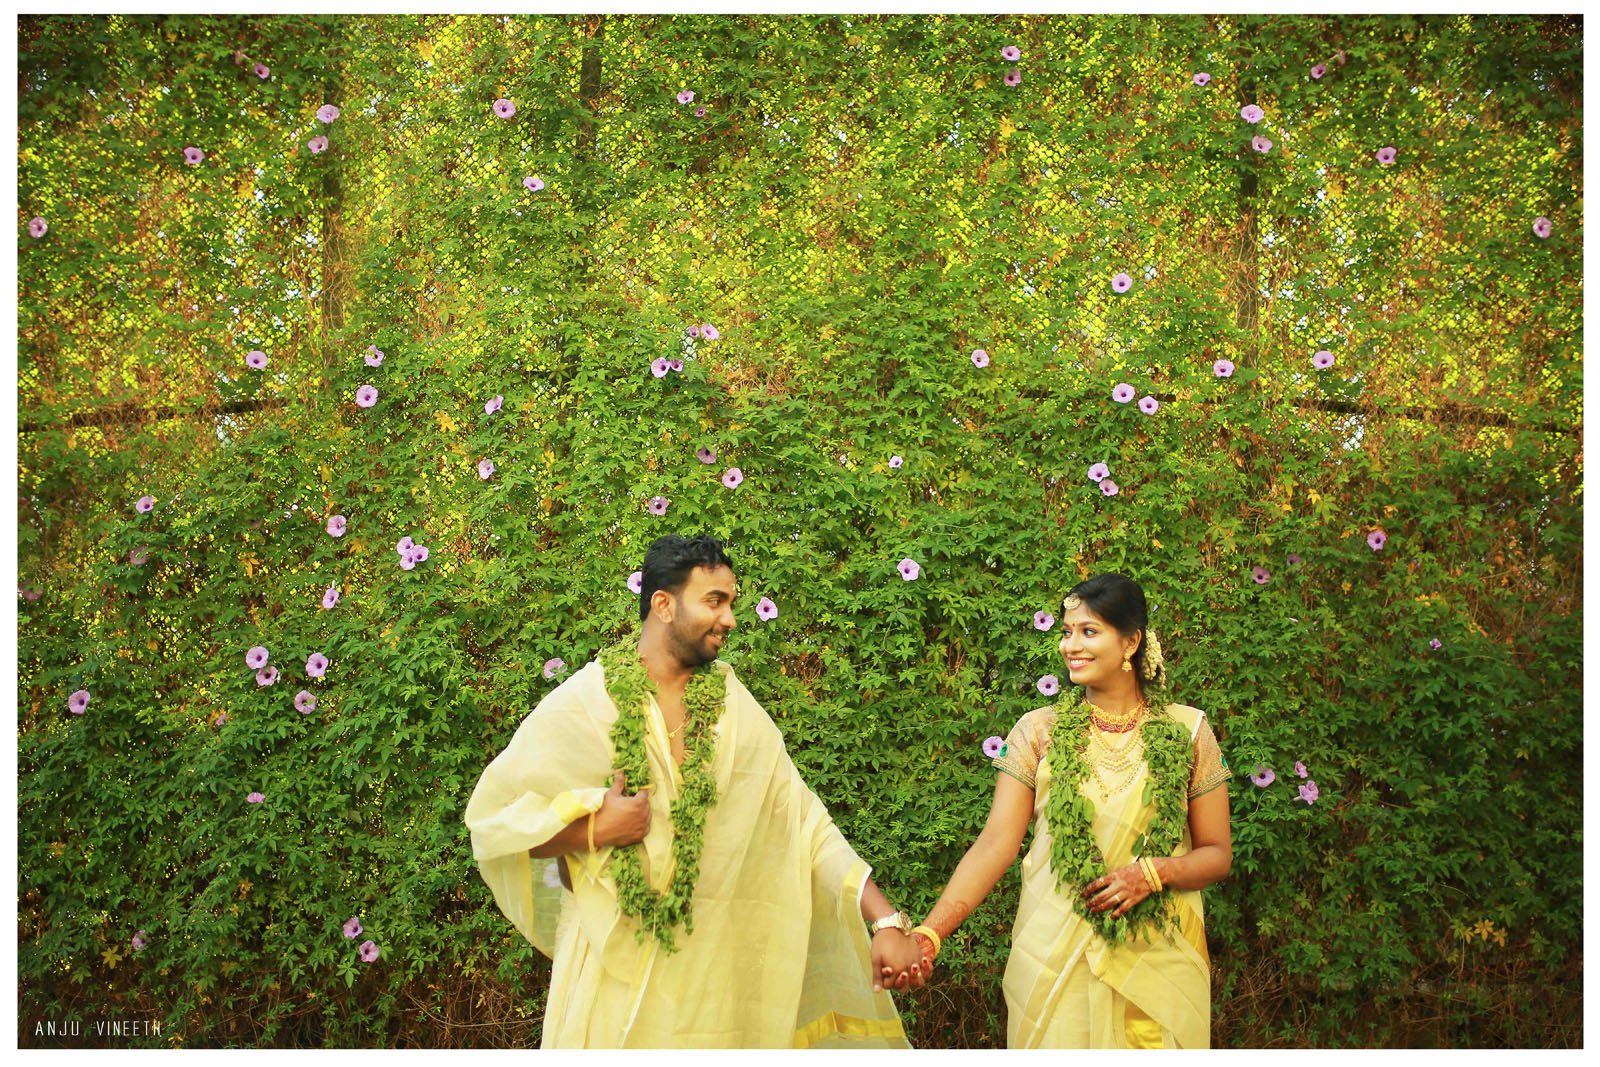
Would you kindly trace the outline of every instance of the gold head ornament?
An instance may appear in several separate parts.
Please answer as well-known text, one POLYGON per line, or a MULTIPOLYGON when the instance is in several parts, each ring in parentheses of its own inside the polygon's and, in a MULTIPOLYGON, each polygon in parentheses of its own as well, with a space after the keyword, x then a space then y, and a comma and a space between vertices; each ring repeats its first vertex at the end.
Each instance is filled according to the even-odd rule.
POLYGON ((1064 612, 1070 612, 1082 606, 1083 602, 1082 598, 1076 595, 1069 595, 1063 601, 1062 606, 1064 612))

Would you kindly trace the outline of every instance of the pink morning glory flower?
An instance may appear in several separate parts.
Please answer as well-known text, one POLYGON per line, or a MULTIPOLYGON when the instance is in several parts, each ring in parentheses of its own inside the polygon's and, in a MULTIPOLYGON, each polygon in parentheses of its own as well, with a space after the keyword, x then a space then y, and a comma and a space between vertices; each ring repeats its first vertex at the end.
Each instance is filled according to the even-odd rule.
POLYGON ((1377 151, 1376 156, 1378 162, 1382 165, 1386 166, 1391 165, 1395 162, 1397 155, 1396 149, 1392 146, 1387 146, 1377 151))
POLYGON ((1033 618, 1033 624, 1035 628, 1040 631, 1048 631, 1053 625, 1055 620, 1052 615, 1045 611, 1041 610, 1036 612, 1033 618))
POLYGON ((131 937, 130 944, 134 951, 140 951, 148 945, 145 929, 140 929, 131 937))
POLYGON ((310 152, 314 154, 319 154, 325 151, 329 146, 329 139, 324 135, 318 135, 307 141, 307 147, 310 152))
POLYGON ((540 178, 533 176, 524 177, 523 184, 530 192, 537 192, 545 189, 545 184, 540 178))
POLYGON ((720 332, 713 324, 705 323, 700 326, 701 332, 701 337, 708 341, 714 341, 720 338, 720 332))
POLYGON ((703 464, 709 465, 715 463, 717 458, 717 453, 713 449, 701 447, 696 453, 696 458, 703 464))
POLYGON ((1119 403, 1126 403, 1132 400, 1135 395, 1135 390, 1130 384, 1122 383, 1114 387, 1112 394, 1113 400, 1119 403))
POLYGON ((326 532, 335 538, 342 537, 346 531, 347 527, 347 518, 343 515, 333 515, 328 520, 326 528, 326 532))
POLYGON ((920 574, 920 567, 917 562, 909 558, 905 558, 899 563, 897 568, 904 581, 909 581, 916 580, 920 574))
POLYGON ((1310 68, 1310 76, 1314 79, 1321 79, 1326 72, 1326 68, 1325 64, 1319 62, 1310 68))
POLYGON ((740 468, 735 467, 727 469, 721 479, 722 484, 729 489, 735 489, 744 481, 744 476, 740 468))
POLYGON ((1121 491, 1116 483, 1107 478, 1100 482, 1100 487, 1103 494, 1108 497, 1116 495, 1121 491))
POLYGON ((270 69, 264 64, 256 63, 253 69, 258 78, 265 80, 270 75, 270 69))
POLYGON ((1381 529, 1375 529, 1367 536, 1367 542, 1373 551, 1377 551, 1382 549, 1386 543, 1387 537, 1386 533, 1381 529))
POLYGON ((425 562, 429 557, 429 549, 427 545, 418 544, 413 546, 412 553, 417 562, 425 562))
POLYGON ((627 581, 627 586, 630 591, 636 595, 642 591, 642 571, 634 571, 630 575, 627 581))
POLYGON ((362 933, 363 929, 357 917, 352 917, 343 924, 342 931, 344 937, 352 939, 362 933))
POLYGON ((695 116, 699 118, 703 118, 706 116, 707 110, 703 105, 696 108, 695 116))
POLYGON ((504 98, 500 98, 495 101, 492 106, 495 114, 503 119, 512 117, 516 113, 516 108, 514 104, 511 100, 504 98))
POLYGON ((998 736, 991 736, 984 741, 982 746, 985 756, 991 759, 998 758, 1004 754, 1006 748, 1004 739, 998 736))
POLYGON ((990 361, 989 356, 985 350, 981 349, 975 349, 972 353, 970 358, 973 364, 980 369, 988 366, 990 361))
POLYGON ((338 118, 340 114, 340 109, 333 105, 325 104, 316 111, 316 118, 326 124, 330 124, 338 118))
POLYGON ((1290 567, 1299 566, 1302 562, 1302 557, 1295 553, 1289 553, 1287 557, 1287 562, 1290 567))
POLYGON ((1245 121, 1253 124, 1258 122, 1264 117, 1264 113, 1260 107, 1253 105, 1248 105, 1241 109, 1240 113, 1240 117, 1245 121))
POLYGON ((756 613, 758 617, 764 621, 770 621, 778 616, 778 610, 776 605, 769 597, 764 597, 756 604, 756 613))
POLYGON ((1294 765, 1294 770, 1297 775, 1302 778, 1306 778, 1308 774, 1308 771, 1303 761, 1296 761, 1294 765))
POLYGON ((257 791, 253 791, 247 795, 246 799, 248 803, 257 804, 264 802, 265 798, 264 794, 257 791))
POLYGON ((1008 45, 1001 50, 1001 56, 1005 61, 1014 63, 1018 61, 1021 57, 1020 49, 1014 45, 1008 45))
POLYGON ((501 409, 503 402, 503 395, 497 395, 485 403, 484 409, 486 415, 491 415, 501 409))
POLYGON ((68 699, 68 706, 71 713, 78 715, 84 714, 90 701, 90 693, 86 690, 81 689, 72 693, 68 699))
POLYGON ((559 674, 565 672, 566 668, 565 662, 559 658, 553 658, 546 661, 543 666, 543 675, 546 680, 552 680, 559 674))
POLYGON ((264 687, 274 685, 278 679, 279 675, 275 666, 268 665, 257 671, 255 678, 259 687, 264 687))
POLYGON ((227 722, 228 716, 226 712, 221 712, 216 719, 216 725, 221 726, 227 722))
POLYGON ((193 166, 197 165, 203 161, 205 157, 205 153, 197 147, 189 146, 183 150, 186 164, 193 166))
POLYGON ((28 230, 30 236, 36 239, 43 237, 48 230, 48 225, 46 221, 43 217, 35 217, 29 221, 28 230))
POLYGON ((1264 154, 1269 152, 1273 146, 1273 142, 1269 139, 1263 136, 1258 135, 1252 138, 1252 146, 1255 151, 1264 154))
POLYGON ((1216 377, 1230 377, 1234 370, 1234 365, 1231 361, 1224 359, 1217 359, 1213 365, 1213 371, 1216 377))
POLYGON ((378 959, 380 952, 379 948, 375 942, 367 939, 359 948, 360 958, 365 962, 369 963, 378 959))
POLYGON ((1053 675, 1046 675, 1038 680, 1036 686, 1040 693, 1047 696, 1055 695, 1059 690, 1059 681, 1057 677, 1053 675))
POLYGON ((1315 781, 1309 781, 1299 786, 1299 798, 1305 801, 1309 805, 1313 804, 1319 797, 1319 791, 1315 781))
POLYGON ((364 385, 356 392, 355 401, 361 408, 369 408, 375 405, 378 399, 378 391, 370 385, 364 385))
POLYGON ((269 651, 266 647, 258 645, 250 648, 246 654, 247 666, 252 669, 259 669, 265 667, 269 660, 269 651))
POLYGON ((413 549, 400 553, 399 564, 402 570, 410 571, 415 567, 417 560, 413 549))
POLYGON ((888 463, 888 466, 893 469, 897 469, 903 465, 903 458, 898 455, 892 455, 888 463))
POLYGON ((1325 369, 1332 366, 1335 362, 1335 358, 1332 352, 1328 350, 1320 350, 1313 355, 1312 362, 1314 367, 1318 369, 1325 369))
POLYGON ((1256 772, 1250 775, 1251 780, 1256 786, 1264 788, 1270 785, 1275 779, 1275 773, 1270 767, 1266 767, 1258 764, 1256 772))
POLYGON ((700 328, 698 324, 688 326, 686 333, 692 338, 698 339, 700 336, 700 328))
POLYGON ((487 480, 492 476, 495 470, 495 466, 492 460, 485 458, 478 463, 477 469, 480 479, 487 480))
POLYGON ((1436 650, 1440 649, 1442 646, 1442 642, 1436 638, 1432 638, 1429 643, 1431 649, 1436 650))
POLYGON ((693 102, 695 95, 693 91, 685 89, 676 94, 676 99, 679 104, 685 105, 693 102))
POLYGON ((415 543, 412 538, 408 536, 404 536, 396 543, 395 550, 399 553, 404 553, 413 549, 415 543))
POLYGON ((1020 84, 1022 77, 1019 68, 1013 68, 1005 74, 1003 81, 1008 87, 1014 87, 1020 84))
POLYGON ((139 498, 135 504, 135 509, 141 513, 148 513, 153 510, 155 503, 154 497, 150 495, 146 495, 139 498))
POLYGON ((374 345, 370 345, 367 353, 364 358, 367 365, 373 367, 377 367, 381 365, 385 356, 384 352, 380 350, 374 345))
POLYGON ((19 595, 24 599, 30 602, 36 601, 42 594, 42 590, 37 589, 26 585, 19 585, 19 595))
POLYGON ((251 368, 259 370, 263 369, 269 364, 269 359, 263 351, 259 350, 252 350, 247 355, 245 361, 251 368))
POLYGON ((1133 282, 1131 276, 1124 272, 1119 272, 1112 278, 1111 285, 1114 291, 1120 293, 1125 292, 1132 288, 1133 282))
POLYGON ((310 655, 306 661, 305 670, 308 676, 314 678, 320 678, 325 675, 329 662, 324 655, 319 652, 310 655))
POLYGON ((1544 216, 1540 216, 1535 219, 1532 228, 1536 236, 1542 239, 1548 238, 1552 231, 1552 223, 1550 219, 1544 216))
POLYGON ((315 711, 317 704, 315 696, 307 690, 300 690, 294 698, 294 705, 301 714, 309 714, 315 711))
POLYGON ((1259 565, 1253 565, 1251 573, 1253 580, 1258 584, 1267 584, 1270 580, 1270 572, 1265 568, 1259 565))
POLYGON ((1211 74, 1204 72, 1197 72, 1193 78, 1193 83, 1197 86, 1203 87, 1208 84, 1211 79, 1211 74))
POLYGON ((684 365, 681 359, 675 358, 669 361, 669 368, 672 372, 681 373, 684 365))
POLYGON ((137 566, 142 565, 147 561, 148 555, 148 546, 140 546, 130 551, 128 559, 130 563, 137 566))
POLYGON ((1157 399, 1148 395, 1140 399, 1138 406, 1140 411, 1147 415, 1152 415, 1159 409, 1159 403, 1157 399))
POLYGON ((1089 467, 1087 472, 1089 480, 1099 483, 1098 482, 1109 476, 1110 472, 1108 465, 1103 462, 1098 462, 1089 467))
POLYGON ((658 379, 665 377, 670 370, 670 363, 665 357, 659 357, 650 364, 651 373, 658 379))
POLYGON ((330 587, 326 590, 321 602, 322 608, 327 609, 332 609, 338 602, 340 595, 336 586, 330 584, 330 587))
POLYGON ((658 495, 651 498, 648 504, 649 511, 654 515, 660 516, 665 514, 669 505, 669 499, 663 496, 658 495))

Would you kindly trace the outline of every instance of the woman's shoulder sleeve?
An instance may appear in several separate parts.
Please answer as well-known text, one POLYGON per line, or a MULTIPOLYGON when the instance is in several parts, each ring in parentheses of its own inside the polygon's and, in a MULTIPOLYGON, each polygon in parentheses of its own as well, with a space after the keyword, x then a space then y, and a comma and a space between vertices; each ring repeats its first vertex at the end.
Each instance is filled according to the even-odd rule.
POLYGON ((997 770, 1012 776, 1031 790, 1036 788, 1036 773, 1049 739, 1049 731, 1054 719, 1054 707, 1047 706, 1029 712, 1020 718, 1006 737, 1004 753, 990 761, 997 770))
POLYGON ((1208 717, 1197 711, 1198 721, 1193 732, 1192 767, 1188 796, 1192 799, 1225 784, 1233 775, 1223 756, 1208 717))

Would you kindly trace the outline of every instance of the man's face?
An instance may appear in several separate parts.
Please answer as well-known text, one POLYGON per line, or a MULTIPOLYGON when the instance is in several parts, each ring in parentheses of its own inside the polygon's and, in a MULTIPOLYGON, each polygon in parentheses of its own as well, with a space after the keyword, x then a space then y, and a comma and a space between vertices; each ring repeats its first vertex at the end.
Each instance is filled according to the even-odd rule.
POLYGON ((671 650, 686 668, 697 668, 716 659, 728 635, 736 626, 732 606, 738 595, 733 571, 725 565, 714 568, 698 567, 693 570, 685 586, 673 603, 673 618, 667 627, 671 650))

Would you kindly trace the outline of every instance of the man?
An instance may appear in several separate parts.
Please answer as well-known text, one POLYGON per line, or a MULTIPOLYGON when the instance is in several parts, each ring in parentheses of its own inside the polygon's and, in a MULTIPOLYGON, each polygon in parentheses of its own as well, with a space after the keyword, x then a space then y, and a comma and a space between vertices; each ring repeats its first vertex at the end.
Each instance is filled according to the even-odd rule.
POLYGON ((915 942, 789 759, 776 726, 717 655, 734 626, 735 574, 719 541, 668 535, 653 542, 643 564, 639 634, 585 666, 541 701, 480 779, 465 811, 476 860, 501 910, 554 963, 543 1028, 543 1047, 908 1047, 903 1030, 881 976, 909 974, 920 985, 920 954, 915 942))

